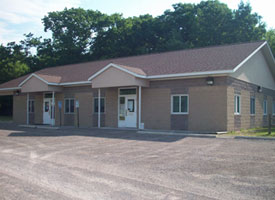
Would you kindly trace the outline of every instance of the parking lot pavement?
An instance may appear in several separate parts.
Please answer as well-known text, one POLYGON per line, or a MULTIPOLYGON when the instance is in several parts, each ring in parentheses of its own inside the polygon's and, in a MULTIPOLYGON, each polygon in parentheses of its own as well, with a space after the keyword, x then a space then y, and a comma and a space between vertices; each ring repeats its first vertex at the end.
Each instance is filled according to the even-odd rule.
POLYGON ((274 199, 275 195, 275 141, 261 141, 209 138, 195 138, 179 136, 174 136, 139 134, 134 131, 124 130, 71 129, 51 130, 18 128, 14 126, 0 124, 0 199, 36 199, 135 199, 274 199))

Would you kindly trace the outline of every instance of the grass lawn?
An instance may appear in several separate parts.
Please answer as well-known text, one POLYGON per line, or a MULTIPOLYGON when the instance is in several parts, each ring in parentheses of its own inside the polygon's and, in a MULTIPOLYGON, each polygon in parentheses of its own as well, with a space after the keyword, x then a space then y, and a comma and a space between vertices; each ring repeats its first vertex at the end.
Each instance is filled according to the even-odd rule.
POLYGON ((237 131, 228 132, 227 134, 235 136, 246 136, 263 137, 275 137, 275 127, 272 127, 271 129, 271 133, 272 134, 268 135, 268 128, 256 128, 243 130, 237 131))
POLYGON ((0 116, 0 121, 12 121, 12 116, 0 116))

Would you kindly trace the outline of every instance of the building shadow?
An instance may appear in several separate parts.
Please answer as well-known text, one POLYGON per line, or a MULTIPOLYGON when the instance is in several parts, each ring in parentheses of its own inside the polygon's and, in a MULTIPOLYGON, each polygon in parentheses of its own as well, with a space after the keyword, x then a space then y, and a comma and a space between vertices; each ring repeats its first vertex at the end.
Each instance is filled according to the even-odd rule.
MULTIPOLYGON (((78 129, 74 128, 70 129, 66 128, 66 129, 51 130, 47 129, 27 128, 15 127, 12 128, 7 126, 5 130, 9 130, 12 132, 7 137, 59 137, 78 136, 89 137, 102 138, 111 139, 134 140, 139 141, 162 142, 175 142, 183 139, 187 136, 175 135, 169 135, 157 134, 157 132, 153 134, 148 133, 144 134, 138 133, 137 130, 103 129, 78 129)), ((4 129, 0 125, 0 129, 4 129)))

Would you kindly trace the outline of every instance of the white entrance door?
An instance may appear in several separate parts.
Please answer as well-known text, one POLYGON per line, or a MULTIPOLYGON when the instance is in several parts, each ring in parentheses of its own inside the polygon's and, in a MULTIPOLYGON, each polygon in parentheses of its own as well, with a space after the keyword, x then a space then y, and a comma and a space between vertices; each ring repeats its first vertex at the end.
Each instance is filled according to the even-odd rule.
POLYGON ((136 128, 137 122, 136 99, 136 95, 120 95, 119 98, 119 115, 118 126, 121 127, 129 127, 136 128))
POLYGON ((43 108, 43 124, 51 124, 51 99, 44 99, 43 108))

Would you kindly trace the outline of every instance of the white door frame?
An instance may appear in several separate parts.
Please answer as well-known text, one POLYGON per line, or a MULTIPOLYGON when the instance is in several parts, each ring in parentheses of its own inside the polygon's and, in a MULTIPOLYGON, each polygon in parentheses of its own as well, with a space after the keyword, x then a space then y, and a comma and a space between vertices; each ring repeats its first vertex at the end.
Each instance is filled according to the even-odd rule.
POLYGON ((117 115, 118 119, 118 127, 133 128, 137 128, 137 87, 121 87, 123 88, 118 88, 118 117, 117 115), (136 116, 134 117, 136 118, 135 122, 135 126, 130 126, 124 125, 126 126, 120 126, 120 122, 119 124, 120 119, 119 115, 120 109, 119 110, 120 104, 120 97, 125 97, 125 104, 127 104, 127 99, 128 99, 127 97, 133 98, 135 101, 134 105, 135 113, 136 116), (136 90, 136 94, 124 95, 120 95, 120 90, 123 89, 134 89, 136 90))

